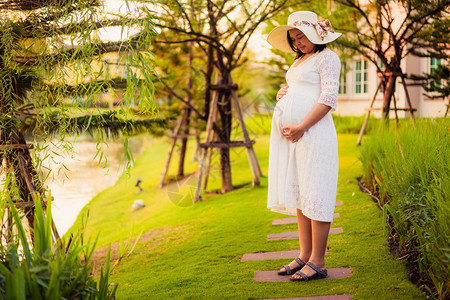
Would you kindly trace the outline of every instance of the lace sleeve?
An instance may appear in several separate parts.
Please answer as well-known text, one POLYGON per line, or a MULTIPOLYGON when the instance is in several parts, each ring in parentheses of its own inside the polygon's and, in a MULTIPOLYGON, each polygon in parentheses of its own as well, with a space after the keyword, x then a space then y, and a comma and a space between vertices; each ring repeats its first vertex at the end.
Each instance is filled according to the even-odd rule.
POLYGON ((339 86, 340 71, 341 65, 340 60, 337 54, 330 50, 325 52, 319 59, 318 66, 318 71, 320 76, 321 84, 321 90, 318 102, 331 107, 333 111, 336 109, 339 86))

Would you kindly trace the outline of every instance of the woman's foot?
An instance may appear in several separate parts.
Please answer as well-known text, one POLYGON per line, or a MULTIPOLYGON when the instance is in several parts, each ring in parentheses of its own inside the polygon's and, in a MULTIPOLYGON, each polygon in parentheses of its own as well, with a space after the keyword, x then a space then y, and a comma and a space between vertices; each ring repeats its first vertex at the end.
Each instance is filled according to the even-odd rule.
POLYGON ((315 264, 310 261, 298 272, 297 272, 291 276, 291 280, 294 281, 303 281, 326 278, 327 274, 327 270, 325 269, 325 265, 324 263, 320 264, 315 264))
POLYGON ((278 275, 289 275, 293 274, 304 267, 307 264, 299 258, 300 257, 296 257, 289 265, 286 265, 278 271, 278 275))

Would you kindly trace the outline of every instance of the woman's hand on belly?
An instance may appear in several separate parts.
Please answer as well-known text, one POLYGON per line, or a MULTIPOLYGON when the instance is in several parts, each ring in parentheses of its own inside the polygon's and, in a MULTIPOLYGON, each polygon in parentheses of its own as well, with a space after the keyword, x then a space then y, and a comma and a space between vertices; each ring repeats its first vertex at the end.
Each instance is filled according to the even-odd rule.
POLYGON ((276 100, 279 101, 285 94, 286 96, 287 90, 289 86, 287 86, 282 88, 278 91, 278 92, 276 96, 276 100))
POLYGON ((293 143, 297 142, 304 134, 306 130, 304 130, 300 124, 296 125, 292 125, 284 126, 282 129, 282 134, 285 138, 293 143))

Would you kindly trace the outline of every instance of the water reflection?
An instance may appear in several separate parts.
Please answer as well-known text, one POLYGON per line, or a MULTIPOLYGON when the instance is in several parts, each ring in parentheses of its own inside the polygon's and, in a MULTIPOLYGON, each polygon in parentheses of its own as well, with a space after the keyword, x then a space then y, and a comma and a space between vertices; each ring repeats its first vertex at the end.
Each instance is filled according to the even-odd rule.
MULTIPOLYGON (((108 141, 107 145, 103 145, 103 151, 107 158, 107 167, 105 168, 98 164, 98 158, 94 160, 95 155, 97 152, 97 145, 96 140, 87 136, 83 136, 73 143, 73 151, 70 155, 54 156, 53 161, 48 160, 44 165, 52 170, 52 178, 47 179, 46 184, 54 197, 52 208, 53 215, 56 226, 60 235, 65 234, 75 221, 81 209, 97 194, 108 187, 114 185, 124 169, 123 152, 124 154, 123 139, 119 139, 114 141, 108 141), (68 170, 63 168, 62 163, 66 166, 68 170)), ((129 138, 129 145, 135 159, 141 153, 143 149, 151 143, 152 137, 142 135, 135 137, 129 138)))

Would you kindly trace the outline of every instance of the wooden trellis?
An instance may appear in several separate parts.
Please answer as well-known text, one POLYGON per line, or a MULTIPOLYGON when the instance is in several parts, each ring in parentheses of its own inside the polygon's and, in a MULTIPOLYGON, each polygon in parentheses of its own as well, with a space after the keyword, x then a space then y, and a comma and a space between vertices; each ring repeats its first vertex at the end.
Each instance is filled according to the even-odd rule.
MULTIPOLYGON (((412 106, 410 98, 405 79, 406 75, 402 73, 395 74, 391 73, 384 73, 383 75, 391 76, 395 75, 401 78, 402 84, 405 92, 408 108, 398 108, 396 101, 395 93, 393 93, 393 103, 394 107, 388 110, 394 110, 397 127, 398 125, 398 116, 397 111, 409 111, 410 118, 413 125, 415 127, 414 114, 415 108, 412 108, 412 106)), ((357 145, 361 145, 361 141, 367 125, 371 112, 377 110, 383 110, 383 108, 374 108, 373 106, 379 89, 383 87, 383 82, 381 74, 379 74, 380 80, 370 104, 368 108, 366 108, 367 112, 358 137, 357 141, 357 145)))
MULTIPOLYGON (((200 150, 199 146, 200 140, 199 135, 197 131, 191 133, 188 126, 186 121, 190 116, 190 111, 188 107, 186 107, 183 112, 179 117, 177 121, 176 125, 170 137, 172 140, 171 145, 166 163, 160 179, 159 187, 162 187, 166 182, 167 175, 176 144, 179 139, 194 137, 196 138, 197 145, 194 154, 194 159, 200 150)), ((185 158, 180 157, 180 161, 185 158)))
POLYGON ((221 84, 218 78, 218 84, 211 86, 212 93, 211 97, 212 101, 210 107, 205 135, 205 142, 200 144, 202 151, 200 162, 200 170, 194 197, 193 202, 195 203, 201 199, 202 181, 204 180, 203 185, 206 189, 211 163, 213 148, 222 148, 245 147, 253 177, 252 184, 254 186, 258 186, 260 182, 259 178, 263 175, 253 147, 255 140, 250 140, 245 124, 237 93, 237 85, 233 83, 231 76, 229 76, 227 84, 221 84), (236 112, 236 116, 239 122, 243 137, 243 141, 231 141, 227 143, 218 140, 217 136, 214 131, 214 129, 217 119, 219 101, 220 95, 229 92, 231 95, 231 100, 236 112))

